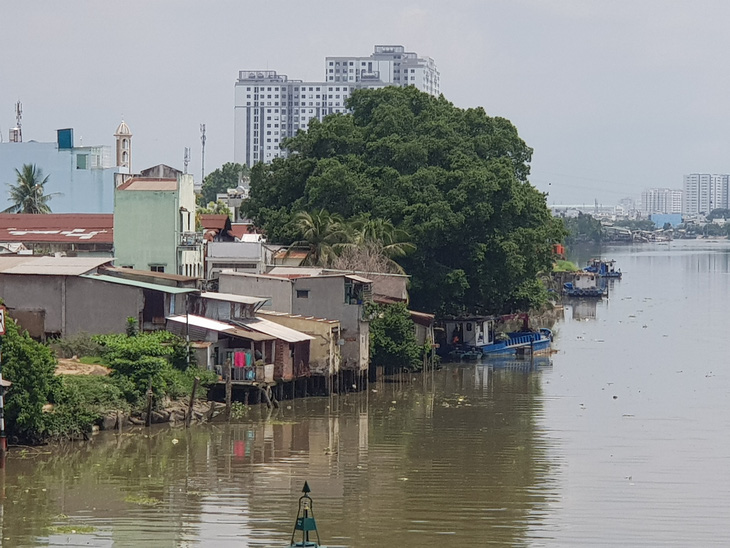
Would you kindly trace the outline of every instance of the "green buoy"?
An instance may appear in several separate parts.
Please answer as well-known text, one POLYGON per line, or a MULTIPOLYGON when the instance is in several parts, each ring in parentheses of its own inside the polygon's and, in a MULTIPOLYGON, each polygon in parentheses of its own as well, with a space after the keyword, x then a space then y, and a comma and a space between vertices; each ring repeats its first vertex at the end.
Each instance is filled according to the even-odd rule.
POLYGON ((313 502, 309 494, 311 490, 306 480, 302 490, 303 494, 299 500, 298 510, 294 528, 291 539, 290 548, 298 547, 321 548, 328 548, 320 544, 320 540, 313 512, 313 502), (301 540, 297 542, 295 538, 297 535, 297 531, 301 531, 301 540), (310 538, 312 531, 316 537, 316 542, 310 538))

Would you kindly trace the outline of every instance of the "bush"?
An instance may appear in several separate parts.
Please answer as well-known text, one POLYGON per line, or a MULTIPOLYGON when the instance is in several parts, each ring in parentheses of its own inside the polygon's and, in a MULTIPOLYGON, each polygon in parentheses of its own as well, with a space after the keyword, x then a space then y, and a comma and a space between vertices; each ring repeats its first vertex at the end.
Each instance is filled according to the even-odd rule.
POLYGON ((73 336, 63 339, 54 339, 48 343, 59 358, 71 358, 75 356, 81 357, 86 356, 95 356, 99 354, 100 350, 100 346, 89 333, 81 332, 73 336))
POLYGON ((183 339, 164 330, 151 333, 142 333, 135 336, 119 335, 100 335, 93 338, 102 346, 102 355, 105 361, 113 370, 113 377, 123 376, 129 380, 134 399, 138 401, 143 399, 151 381, 152 390, 158 403, 164 397, 177 398, 190 392, 193 376, 203 373, 193 369, 188 374, 187 345, 183 339))
POLYGON ((7 393, 5 409, 5 416, 8 433, 30 441, 40 441, 48 428, 48 414, 43 412, 43 408, 49 401, 53 392, 58 388, 59 379, 55 376, 56 360, 50 348, 31 339, 26 330, 22 331, 11 318, 6 317, 6 333, 2 341, 3 376, 13 383, 7 393))
POLYGON ((367 313, 372 318, 370 322, 370 361, 373 365, 386 367, 389 371, 406 368, 417 370, 422 367, 423 350, 416 341, 414 324, 404 303, 385 305, 370 303, 367 307, 367 313))

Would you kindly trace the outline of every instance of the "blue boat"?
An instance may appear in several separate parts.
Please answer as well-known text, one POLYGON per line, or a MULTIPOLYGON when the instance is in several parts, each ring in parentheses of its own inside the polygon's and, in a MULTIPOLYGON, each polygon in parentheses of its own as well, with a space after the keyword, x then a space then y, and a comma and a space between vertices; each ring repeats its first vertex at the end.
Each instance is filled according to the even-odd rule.
POLYGON ((588 272, 594 273, 602 277, 606 278, 621 279, 622 273, 620 269, 618 270, 615 269, 615 260, 610 260, 592 259, 588 262, 588 266, 584 270, 588 272))
POLYGON ((573 273, 573 280, 563 284, 563 295, 570 297, 602 298, 607 292, 607 288, 605 283, 599 283, 599 274, 592 272, 581 271, 573 273))
POLYGON ((553 336, 551 330, 546 328, 532 329, 528 327, 528 314, 516 314, 514 315, 497 317, 489 316, 476 316, 448 319, 444 321, 447 336, 450 336, 451 344, 446 346, 450 352, 465 347, 474 348, 484 356, 516 356, 528 354, 537 354, 550 352, 553 336), (495 328, 498 323, 512 319, 520 319, 524 322, 521 331, 503 333, 497 333, 495 328))

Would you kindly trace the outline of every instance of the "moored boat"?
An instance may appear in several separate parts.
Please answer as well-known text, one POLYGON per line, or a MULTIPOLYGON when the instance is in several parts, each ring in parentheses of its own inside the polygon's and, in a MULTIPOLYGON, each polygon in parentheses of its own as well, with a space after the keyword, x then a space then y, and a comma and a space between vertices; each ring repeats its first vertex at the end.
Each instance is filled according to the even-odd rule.
POLYGON ((600 298, 604 296, 607 291, 605 284, 598 284, 598 273, 583 271, 573 272, 573 277, 571 282, 567 282, 563 284, 563 294, 570 297, 583 297, 600 298))
POLYGON ((550 352, 553 336, 551 330, 546 328, 534 329, 529 329, 527 313, 498 317, 490 316, 473 316, 445 320, 445 331, 451 338, 451 344, 447 346, 449 354, 462 348, 470 348, 485 356, 514 356, 531 353, 535 354, 550 352), (518 331, 505 333, 497 333, 496 324, 512 319, 521 319, 523 323, 522 329, 518 331))
POLYGON ((622 273, 620 269, 616 270, 615 265, 615 260, 603 260, 594 258, 589 261, 587 266, 584 271, 594 273, 601 277, 617 279, 621 279, 622 273))

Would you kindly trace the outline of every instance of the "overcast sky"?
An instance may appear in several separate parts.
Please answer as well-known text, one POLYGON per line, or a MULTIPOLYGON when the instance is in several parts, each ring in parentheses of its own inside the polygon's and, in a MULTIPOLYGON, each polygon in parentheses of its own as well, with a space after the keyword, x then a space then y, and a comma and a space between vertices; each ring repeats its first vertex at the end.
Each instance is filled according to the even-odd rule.
POLYGON ((206 173, 233 159, 233 90, 239 69, 271 69, 295 79, 323 79, 326 55, 370 55, 374 44, 398 44, 437 61, 443 94, 458 107, 483 106, 489 115, 509 118, 533 151, 531 183, 549 194, 548 203, 617 203, 622 197, 637 197, 647 187, 681 188, 683 174, 693 172, 730 173, 730 111, 730 72, 728 68, 730 4, 727 0, 533 0, 369 1, 127 0, 123 2, 4 0, 0 6, 0 130, 5 141, 14 122, 14 103, 23 102, 23 140, 52 141, 58 128, 73 127, 77 145, 113 144, 113 133, 123 116, 133 132, 133 162, 135 171, 161 162, 182 169, 185 146, 192 148, 190 171, 198 178, 201 170, 200 123, 207 124, 206 173))

